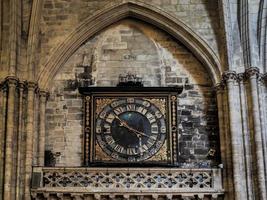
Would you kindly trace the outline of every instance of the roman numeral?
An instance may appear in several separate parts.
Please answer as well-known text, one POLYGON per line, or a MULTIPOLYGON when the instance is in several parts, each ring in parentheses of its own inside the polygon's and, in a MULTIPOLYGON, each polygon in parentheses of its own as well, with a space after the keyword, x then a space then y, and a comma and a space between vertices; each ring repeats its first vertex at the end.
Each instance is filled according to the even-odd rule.
POLYGON ((106 113, 107 112, 102 111, 104 112, 101 112, 99 116, 101 117, 99 118, 105 119, 106 113))
POLYGON ((107 118, 106 119, 106 120, 108 123, 112 123, 115 118, 115 116, 113 114, 109 114, 107 118))
POLYGON ((156 120, 154 116, 150 113, 147 113, 146 116, 150 123, 151 124, 155 122, 156 120))
POLYGON ((149 149, 147 145, 145 144, 143 144, 140 148, 139 146, 139 150, 141 153, 147 151, 149 149))
POLYGON ((157 135, 151 135, 150 138, 156 141, 157 139, 157 135))
POLYGON ((126 110, 129 111, 135 111, 136 109, 135 110, 136 106, 134 104, 130 104, 126 106, 126 110))
POLYGON ((158 127, 156 123, 155 123, 153 124, 152 124, 151 128, 151 132, 155 134, 159 133, 158 132, 158 127))
POLYGON ((98 126, 96 128, 96 133, 101 133, 101 128, 102 127, 98 126))
POLYGON ((139 107, 135 110, 141 114, 145 115, 147 113, 147 109, 146 109, 142 107, 139 107))
POLYGON ((110 136, 106 136, 106 140, 109 145, 111 145, 115 143, 114 139, 112 139, 114 138, 110 136))
POLYGON ((115 109, 114 112, 117 116, 118 115, 124 112, 125 112, 125 107, 119 107, 115 109))
POLYGON ((122 153, 124 151, 124 147, 121 146, 117 144, 114 148, 114 150, 120 153, 122 153))
POLYGON ((103 130, 105 134, 110 134, 111 133, 111 129, 110 125, 106 124, 104 126, 104 130, 103 130))
POLYGON ((118 106, 120 103, 119 101, 115 101, 111 103, 111 107, 113 107, 113 108, 118 106))
POLYGON ((148 145, 149 143, 149 147, 150 147, 154 144, 156 140, 153 139, 155 138, 150 137, 147 141, 148 145))
POLYGON ((135 148, 127 148, 126 151, 127 154, 130 155, 135 155, 136 153, 136 152, 135 148))
POLYGON ((147 101, 143 101, 143 103, 142 103, 145 107, 149 107, 150 105, 151 104, 147 101))

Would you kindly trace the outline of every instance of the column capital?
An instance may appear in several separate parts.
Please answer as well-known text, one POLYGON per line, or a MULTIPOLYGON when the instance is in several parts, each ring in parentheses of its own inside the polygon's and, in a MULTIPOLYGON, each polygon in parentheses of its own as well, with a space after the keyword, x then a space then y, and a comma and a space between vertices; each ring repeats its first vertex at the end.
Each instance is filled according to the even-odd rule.
POLYGON ((240 82, 244 82, 246 79, 246 74, 244 73, 238 73, 237 76, 237 81, 240 82))
POLYGON ((44 90, 39 90, 39 95, 40 99, 42 102, 46 102, 49 96, 49 92, 48 92, 44 90))
POLYGON ((260 73, 259 68, 255 67, 249 67, 251 68, 247 68, 245 71, 246 77, 251 78, 253 77, 258 78, 260 73))
POLYGON ((223 91, 225 88, 225 84, 222 80, 221 82, 216 84, 214 87, 214 89, 215 89, 217 93, 223 92, 223 91))
POLYGON ((16 87, 18 83, 18 79, 16 77, 12 76, 9 76, 5 78, 5 84, 9 85, 7 86, 10 87, 16 87))
POLYGON ((27 89, 31 91, 33 91, 37 89, 38 88, 36 83, 31 81, 27 81, 26 84, 25 83, 27 89))
POLYGON ((267 76, 265 74, 261 74, 260 72, 258 79, 258 81, 261 85, 265 85, 263 84, 267 83, 267 76))
POLYGON ((237 80, 237 75, 235 71, 225 71, 222 75, 222 77, 223 81, 228 82, 233 82, 237 80))
POLYGON ((18 82, 18 86, 20 89, 24 89, 25 87, 25 82, 24 81, 20 81, 18 82))
POLYGON ((266 85, 267 83, 267 73, 263 74, 262 73, 262 78, 266 85))

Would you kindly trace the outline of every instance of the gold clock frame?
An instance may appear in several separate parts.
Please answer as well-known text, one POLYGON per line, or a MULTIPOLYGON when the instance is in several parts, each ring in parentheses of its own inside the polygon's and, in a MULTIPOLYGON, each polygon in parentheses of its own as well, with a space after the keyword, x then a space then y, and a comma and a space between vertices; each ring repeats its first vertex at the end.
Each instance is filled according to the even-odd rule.
POLYGON ((84 151, 83 149, 84 165, 87 166, 132 166, 174 166, 178 165, 178 132, 177 97, 182 91, 182 87, 140 87, 136 88, 106 87, 80 87, 79 90, 83 97, 84 103, 84 125, 83 123, 84 131, 83 129, 84 135, 84 151), (166 151, 167 155, 167 159, 163 161, 155 159, 156 160, 150 159, 155 157, 158 152, 146 161, 133 163, 130 163, 122 161, 118 161, 113 159, 101 160, 96 159, 96 152, 97 144, 94 131, 95 127, 95 116, 96 118, 95 102, 96 98, 104 98, 129 97, 154 98, 162 98, 166 99, 166 109, 167 137, 165 141, 167 147, 166 151))

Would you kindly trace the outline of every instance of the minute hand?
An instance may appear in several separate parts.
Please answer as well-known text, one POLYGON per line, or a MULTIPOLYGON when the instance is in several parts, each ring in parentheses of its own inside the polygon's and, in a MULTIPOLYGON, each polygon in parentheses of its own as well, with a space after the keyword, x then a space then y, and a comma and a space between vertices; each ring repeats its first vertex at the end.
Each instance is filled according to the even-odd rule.
POLYGON ((143 136, 150 137, 148 135, 144 134, 144 133, 137 130, 129 126, 126 122, 122 120, 117 116, 114 117, 119 120, 122 125, 132 131, 136 134, 137 134, 137 136, 141 135, 143 136))

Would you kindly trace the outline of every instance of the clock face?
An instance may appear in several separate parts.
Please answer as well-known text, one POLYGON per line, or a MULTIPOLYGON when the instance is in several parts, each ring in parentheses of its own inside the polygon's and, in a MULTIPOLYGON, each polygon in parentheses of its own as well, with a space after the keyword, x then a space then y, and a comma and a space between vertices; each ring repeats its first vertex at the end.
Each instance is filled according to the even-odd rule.
POLYGON ((167 130, 165 115, 158 106, 158 104, 154 104, 148 100, 140 97, 132 98, 122 97, 120 98, 111 100, 104 105, 95 120, 95 134, 97 142, 103 151, 109 156, 116 160, 131 162, 137 162, 147 160, 158 152, 166 140, 166 134, 167 130))

